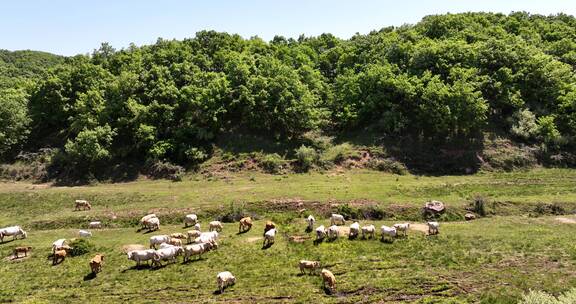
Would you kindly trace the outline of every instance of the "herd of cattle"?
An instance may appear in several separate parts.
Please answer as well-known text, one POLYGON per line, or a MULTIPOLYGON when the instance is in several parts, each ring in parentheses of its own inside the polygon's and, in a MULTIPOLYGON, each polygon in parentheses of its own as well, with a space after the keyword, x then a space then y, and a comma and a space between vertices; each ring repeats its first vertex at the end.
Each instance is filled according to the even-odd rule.
MULTIPOLYGON (((218 248, 218 239, 223 227, 221 221, 213 221, 209 223, 208 231, 202 232, 197 214, 189 214, 184 217, 184 227, 194 227, 185 233, 173 233, 169 235, 159 235, 151 236, 149 240, 149 249, 142 249, 130 250, 126 253, 129 260, 135 261, 138 268, 143 261, 148 265, 151 260, 151 267, 161 267, 163 261, 176 262, 178 256, 183 256, 183 261, 187 262, 194 256, 200 257, 205 253, 218 248)), ((315 228, 316 236, 315 242, 320 242, 326 239, 333 241, 339 237, 341 233, 339 227, 347 224, 343 215, 333 213, 330 218, 330 225, 327 229, 323 224, 315 228)), ((380 229, 382 240, 393 239, 400 236, 406 236, 410 227, 410 223, 399 223, 390 227, 383 225, 380 229)), ((349 227, 348 238, 375 238, 376 230, 374 225, 360 226, 359 222, 353 222, 349 227)), ((63 262, 71 249, 66 239, 59 239, 52 243, 52 259, 53 265, 63 262)), ((267 221, 264 228, 263 237, 263 248, 273 246, 277 231, 276 226, 273 222, 267 221)), ((0 229, 0 242, 3 242, 5 237, 10 236, 14 238, 27 238, 27 233, 19 226, 12 226, 0 229)), ((230 271, 224 271, 217 274, 217 285, 220 292, 237 281, 230 271)), ((141 218, 140 223, 142 227, 151 231, 160 230, 160 219, 154 214, 149 214, 141 218)), ((303 274, 307 269, 310 274, 320 269, 320 261, 301 260, 297 266, 303 274)), ((336 279, 332 272, 323 268, 320 272, 324 286, 333 291, 335 287, 336 279)), ((97 254, 88 262, 92 273, 96 274, 102 270, 104 255, 97 254)), ((238 233, 248 232, 252 227, 253 223, 252 218, 247 217, 240 219, 238 233)), ((91 210, 91 204, 85 200, 75 200, 75 210, 91 210)), ((429 235, 439 234, 439 222, 427 222, 429 235)), ((14 248, 14 257, 19 258, 21 254, 27 255, 32 248, 23 246, 14 248)), ((307 226, 306 231, 313 232, 316 219, 310 214, 306 219, 307 226)), ((99 221, 89 222, 90 229, 101 229, 103 224, 99 221)), ((78 234, 82 237, 92 237, 92 232, 85 230, 80 230, 78 234)))

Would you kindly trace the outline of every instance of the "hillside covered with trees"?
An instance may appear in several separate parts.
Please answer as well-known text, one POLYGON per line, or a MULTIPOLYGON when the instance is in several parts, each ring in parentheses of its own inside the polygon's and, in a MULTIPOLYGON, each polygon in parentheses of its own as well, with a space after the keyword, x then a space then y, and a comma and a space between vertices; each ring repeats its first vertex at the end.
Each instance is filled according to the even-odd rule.
POLYGON ((573 166, 576 162, 573 152, 576 147, 576 18, 566 15, 544 16, 521 13, 509 14, 467 13, 424 17, 418 24, 386 28, 343 40, 329 34, 291 39, 277 36, 270 43, 257 38, 246 39, 233 34, 204 31, 182 41, 159 39, 156 44, 117 50, 105 43, 91 54, 66 58, 33 52, 0 52, 0 157, 5 163, 28 158, 24 155, 46 155, 50 178, 107 176, 112 171, 126 171, 172 164, 192 169, 210 159, 221 145, 232 145, 248 134, 254 142, 286 147, 280 153, 264 157, 265 161, 292 159, 303 170, 321 163, 324 138, 333 138, 332 143, 368 140, 370 146, 380 146, 383 159, 393 158, 418 170, 418 154, 458 161, 459 150, 471 151, 465 158, 472 163, 478 160, 489 136, 505 138, 515 145, 531 147, 540 163, 573 166))

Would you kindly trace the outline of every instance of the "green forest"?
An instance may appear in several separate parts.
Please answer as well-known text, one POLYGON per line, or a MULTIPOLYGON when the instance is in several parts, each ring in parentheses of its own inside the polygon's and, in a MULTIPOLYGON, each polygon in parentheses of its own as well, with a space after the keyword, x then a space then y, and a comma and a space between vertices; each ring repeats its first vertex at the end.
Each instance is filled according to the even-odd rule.
POLYGON ((403 151, 415 147, 430 156, 445 148, 481 150, 488 134, 506 138, 517 144, 536 147, 540 162, 564 166, 575 166, 576 130, 576 18, 562 14, 546 16, 518 12, 509 14, 471 13, 427 16, 416 24, 384 28, 342 40, 330 34, 294 39, 277 36, 271 41, 212 31, 200 31, 192 38, 180 41, 159 39, 154 45, 132 46, 118 50, 106 42, 90 54, 66 57, 31 51, 0 51, 0 158, 5 164, 45 156, 51 178, 72 177, 76 179, 101 176, 163 164, 192 169, 212 158, 217 144, 231 144, 248 134, 258 142, 292 147, 269 158, 296 159, 300 167, 309 167, 318 160, 317 154, 323 149, 318 138, 325 136, 339 138, 370 137, 373 143, 395 146, 397 159, 402 160, 403 151))

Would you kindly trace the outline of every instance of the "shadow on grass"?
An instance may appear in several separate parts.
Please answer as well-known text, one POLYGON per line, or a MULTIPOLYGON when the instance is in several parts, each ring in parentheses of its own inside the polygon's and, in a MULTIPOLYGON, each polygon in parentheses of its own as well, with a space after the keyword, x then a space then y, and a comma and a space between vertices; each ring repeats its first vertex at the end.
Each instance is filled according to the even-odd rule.
POLYGON ((263 244, 262 249, 263 250, 269 249, 274 243, 266 243, 268 244, 263 244))
POLYGON ((320 239, 315 239, 313 242, 314 245, 316 246, 323 242, 324 240, 324 238, 320 239))
POLYGON ((96 273, 92 272, 91 272, 86 275, 85 275, 83 279, 84 281, 88 281, 93 279, 97 277, 96 273))
POLYGON ((308 225, 304 231, 306 233, 310 233, 314 230, 310 227, 308 225))
POLYGON ((121 273, 124 273, 128 271, 134 270, 151 269, 152 267, 148 264, 144 264, 142 265, 135 265, 129 268, 122 270, 121 273))
POLYGON ((238 235, 244 234, 250 231, 250 229, 242 231, 240 231, 235 235, 238 235))
POLYGON ((4 244, 12 242, 16 241, 14 240, 16 239, 12 239, 10 240, 2 241, 0 244, 4 244))
POLYGON ((325 293, 325 294, 330 295, 334 294, 333 293, 333 290, 326 286, 323 286, 322 288, 325 293))
POLYGON ((205 260, 204 258, 200 257, 201 258, 191 259, 186 260, 188 261, 184 261, 180 264, 185 265, 198 262, 205 260))

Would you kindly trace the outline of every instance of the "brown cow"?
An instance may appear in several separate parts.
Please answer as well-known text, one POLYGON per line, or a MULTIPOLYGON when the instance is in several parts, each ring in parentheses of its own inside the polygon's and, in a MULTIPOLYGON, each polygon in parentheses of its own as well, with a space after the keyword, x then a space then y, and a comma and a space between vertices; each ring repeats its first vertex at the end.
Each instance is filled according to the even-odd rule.
POLYGON ((245 217, 241 219, 239 225, 239 233, 248 231, 251 229, 252 225, 252 221, 251 217, 245 217))
POLYGON ((96 274, 102 270, 102 266, 104 255, 102 254, 96 254, 91 260, 89 264, 91 269, 92 273, 96 274))
POLYGON ((321 274, 321 275, 323 279, 323 286, 325 287, 327 283, 327 285, 331 292, 333 292, 335 288, 336 281, 335 277, 332 272, 326 269, 322 269, 321 274))
POLYGON ((76 200, 75 203, 75 209, 76 211, 85 210, 91 210, 91 205, 88 201, 84 200, 76 200))
POLYGON ((24 256, 27 257, 27 254, 30 250, 31 252, 32 247, 28 246, 24 246, 22 247, 18 247, 14 248, 14 256, 15 258, 19 258, 20 257, 20 253, 24 253, 24 256))
POLYGON ((67 255, 67 251, 65 250, 58 250, 54 252, 53 257, 53 265, 55 265, 64 261, 64 260, 67 255))

